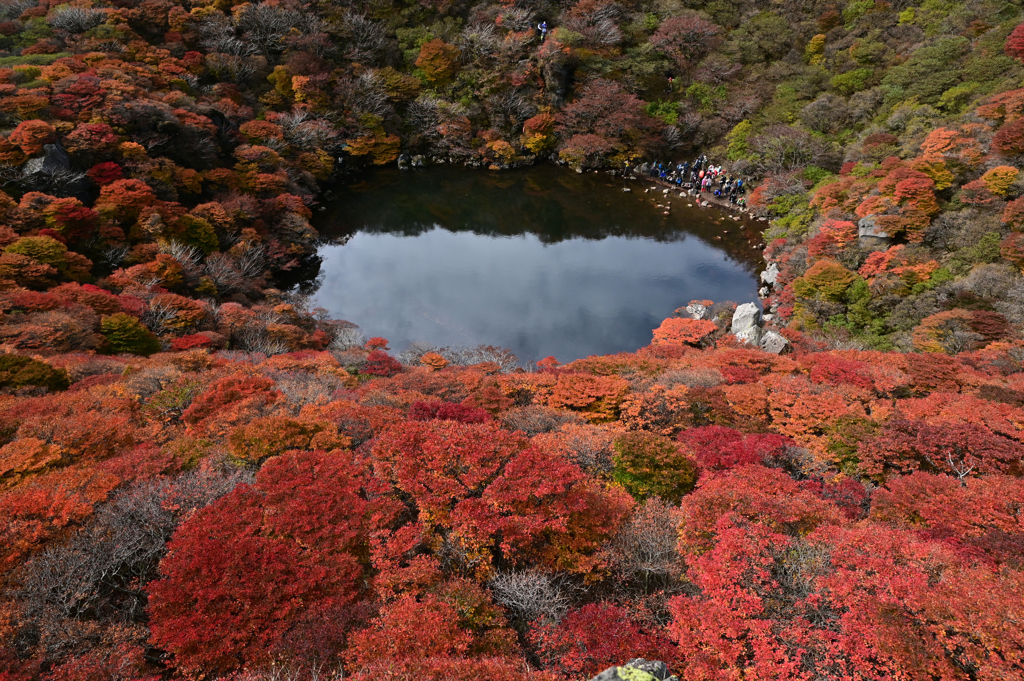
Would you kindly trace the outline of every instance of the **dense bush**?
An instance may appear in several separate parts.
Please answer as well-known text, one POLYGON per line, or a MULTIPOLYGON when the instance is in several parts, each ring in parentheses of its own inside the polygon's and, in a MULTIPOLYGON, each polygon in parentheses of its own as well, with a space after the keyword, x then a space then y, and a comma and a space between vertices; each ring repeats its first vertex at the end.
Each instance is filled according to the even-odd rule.
POLYGON ((66 390, 70 384, 67 372, 53 367, 48 364, 20 355, 7 354, 0 357, 0 387, 16 389, 28 386, 36 386, 45 388, 51 391, 66 390))

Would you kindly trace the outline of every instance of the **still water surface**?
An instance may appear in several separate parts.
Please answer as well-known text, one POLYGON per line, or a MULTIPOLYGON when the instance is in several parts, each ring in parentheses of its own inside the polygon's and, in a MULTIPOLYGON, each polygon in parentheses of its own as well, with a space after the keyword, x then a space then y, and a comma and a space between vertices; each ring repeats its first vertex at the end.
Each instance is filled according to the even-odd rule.
POLYGON ((586 356, 636 350, 650 343, 652 328, 690 299, 756 301, 756 272, 760 257, 757 223, 734 221, 721 212, 686 207, 687 199, 673 198, 669 217, 655 203, 666 204, 661 192, 644 194, 650 182, 631 182, 632 193, 623 192, 623 180, 602 174, 576 174, 551 166, 492 174, 445 167, 413 172, 379 171, 358 183, 339 189, 315 225, 325 239, 315 301, 337 317, 357 323, 367 336, 385 336, 398 352, 415 341, 442 346, 495 345, 510 348, 525 362, 553 355, 563 362, 586 356))

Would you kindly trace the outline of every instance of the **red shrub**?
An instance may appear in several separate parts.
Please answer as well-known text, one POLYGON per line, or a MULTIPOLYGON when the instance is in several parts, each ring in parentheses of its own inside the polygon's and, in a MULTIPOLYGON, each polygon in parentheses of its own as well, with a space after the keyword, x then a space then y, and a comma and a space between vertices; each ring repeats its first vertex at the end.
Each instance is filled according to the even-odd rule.
POLYGON ((556 625, 536 625, 528 632, 528 637, 547 667, 565 676, 573 678, 589 678, 612 666, 621 665, 624 661, 637 657, 672 662, 677 655, 676 647, 652 625, 638 623, 631 618, 627 610, 613 603, 604 602, 586 605, 570 612, 556 625))
POLYGON ((439 420, 457 421, 463 423, 483 423, 491 418, 487 411, 455 403, 438 401, 428 402, 417 401, 410 406, 409 415, 410 419, 422 421, 439 420))
POLYGON ((368 374, 388 378, 402 371, 402 366, 399 362, 382 350, 375 350, 370 352, 360 370, 360 373, 368 374))

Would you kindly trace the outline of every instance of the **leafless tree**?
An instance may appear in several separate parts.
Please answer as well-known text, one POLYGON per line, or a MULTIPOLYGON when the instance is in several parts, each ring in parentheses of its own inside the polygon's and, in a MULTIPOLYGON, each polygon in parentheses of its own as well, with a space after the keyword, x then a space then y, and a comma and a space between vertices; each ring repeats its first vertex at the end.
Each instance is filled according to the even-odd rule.
POLYGON ((143 621, 146 602, 145 586, 156 574, 156 567, 177 524, 193 512, 229 492, 239 483, 252 481, 251 474, 238 470, 200 469, 172 480, 162 479, 141 483, 129 488, 98 510, 92 523, 66 544, 48 547, 23 568, 19 599, 25 616, 36 623, 49 656, 53 658, 82 645, 76 638, 83 632, 76 622, 96 620, 113 620, 128 623, 143 621))
POLYGON ((313 375, 300 372, 281 372, 281 374, 272 376, 275 380, 277 389, 282 393, 285 399, 295 412, 308 404, 326 403, 334 392, 345 387, 345 380, 330 374, 313 375))
POLYGON ((203 271, 212 281, 221 295, 227 295, 242 288, 245 280, 242 274, 236 266, 234 259, 229 255, 222 253, 215 253, 207 257, 203 265, 203 271))
POLYGON ((211 74, 220 80, 241 84, 249 80, 263 68, 264 64, 253 59, 251 55, 245 56, 219 52, 207 54, 205 63, 211 74))
POLYGON ((533 27, 533 19, 536 12, 531 8, 513 6, 502 10, 500 14, 501 24, 502 28, 506 28, 511 31, 520 32, 531 30, 533 27))
POLYGON ((567 590, 560 588, 559 580, 546 573, 536 570, 500 572, 489 583, 495 602, 510 611, 519 622, 526 624, 540 619, 547 623, 557 623, 571 605, 571 597, 567 590))
POLYGON ((204 255, 200 248, 174 240, 168 243, 161 244, 160 251, 170 255, 181 265, 186 276, 198 276, 201 271, 201 265, 204 255))
POLYGON ((38 4, 33 0, 9 0, 0 4, 0 20, 13 20, 17 19, 27 10, 36 6, 38 4))
POLYGON ((382 78, 377 73, 370 71, 353 80, 340 81, 335 91, 343 101, 356 113, 360 115, 371 115, 381 118, 386 118, 394 114, 394 107, 388 95, 386 85, 382 78))
POLYGON ((819 163, 825 152, 821 143, 805 131, 791 126, 776 125, 770 127, 762 133, 750 139, 750 148, 757 155, 756 166, 765 174, 777 174, 799 167, 819 163))
POLYGON ((112 246, 105 249, 102 255, 102 261, 110 267, 113 268, 119 267, 126 259, 131 250, 130 246, 123 245, 121 246, 112 246))
POLYGON ((346 677, 343 669, 321 665, 303 666, 292 664, 284 664, 274 663, 271 667, 245 671, 234 677, 238 681, 343 681, 346 677))
POLYGON ((331 351, 343 351, 362 346, 365 342, 365 337, 356 325, 345 327, 337 329, 331 342, 330 347, 331 351))
POLYGON ((516 133, 524 120, 536 114, 536 108, 525 94, 519 88, 508 88, 488 98, 487 107, 491 115, 492 126, 506 134, 516 133))
POLYGON ((551 432, 557 430, 563 425, 570 423, 580 424, 583 420, 578 415, 562 410, 553 409, 539 405, 529 405, 521 407, 513 408, 501 413, 501 422, 506 428, 523 432, 531 437, 541 433, 551 432))
POLYGON ((437 350, 440 355, 453 364, 461 366, 467 366, 487 362, 492 362, 498 365, 501 372, 508 373, 521 366, 517 356, 509 349, 486 345, 480 345, 473 347, 444 347, 437 350))
POLYGON ((252 44, 239 38, 236 33, 236 28, 229 18, 221 13, 213 13, 199 22, 197 29, 202 47, 208 52, 239 57, 251 56, 257 52, 257 48, 252 44))
POLYGON ((62 197, 71 195, 78 189, 86 177, 85 173, 67 168, 47 168, 22 177, 21 184, 27 188, 48 193, 55 196, 62 197))
POLYGON ((598 46, 614 46, 622 42, 624 36, 617 23, 623 14, 621 9, 616 3, 608 3, 598 7, 595 11, 579 12, 570 11, 565 19, 565 27, 572 31, 581 34, 588 43, 598 46))
POLYGON ((466 27, 455 40, 455 45, 460 49, 465 60, 480 59, 490 59, 497 53, 502 42, 495 29, 493 23, 475 23, 466 27))
POLYGON ((297 29, 304 24, 303 13, 265 2, 248 5, 236 19, 238 27, 243 33, 243 39, 268 58, 271 54, 283 51, 285 38, 293 29, 297 29))
POLYGON ((75 34, 84 32, 104 22, 107 14, 102 10, 89 8, 69 6, 65 5, 54 10, 48 18, 47 23, 55 29, 75 34))
POLYGON ((236 261, 238 270, 242 275, 246 279, 259 277, 263 275, 267 266, 265 246, 258 244, 248 243, 238 256, 236 261))
POLYGON ((846 100, 836 94, 824 93, 801 110, 800 117, 805 126, 812 130, 822 133, 829 133, 836 132, 846 127, 851 119, 846 100))
POLYGON ((383 23, 372 20, 361 14, 349 11, 342 16, 341 23, 341 33, 346 40, 345 47, 345 56, 350 60, 366 64, 375 64, 383 57, 387 50, 389 41, 388 31, 383 23))
POLYGON ((657 498, 651 498, 642 503, 612 539, 610 550, 612 560, 617 569, 625 575, 642 582, 646 591, 653 584, 660 585, 671 576, 677 574, 681 567, 679 555, 676 548, 678 541, 678 513, 675 507, 657 498))
POLYGON ((428 137, 436 135, 436 128, 440 121, 439 105, 437 96, 429 94, 422 94, 407 106, 406 119, 412 129, 419 135, 428 137))
POLYGON ((258 353, 269 356, 287 353, 290 349, 286 343, 272 337, 264 326, 256 325, 250 325, 236 332, 233 336, 239 347, 243 350, 250 353, 258 353))
POLYGON ((306 110, 295 112, 291 112, 280 117, 278 123, 283 128, 287 142, 303 150, 310 150, 319 148, 332 152, 338 150, 341 146, 341 134, 330 122, 322 118, 314 117, 306 110))

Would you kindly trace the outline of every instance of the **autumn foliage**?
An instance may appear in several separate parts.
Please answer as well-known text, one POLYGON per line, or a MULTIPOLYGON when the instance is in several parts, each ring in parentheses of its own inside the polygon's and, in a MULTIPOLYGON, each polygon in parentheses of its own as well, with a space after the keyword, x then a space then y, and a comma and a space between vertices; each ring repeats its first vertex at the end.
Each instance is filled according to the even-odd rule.
POLYGON ((434 1, 335 6, 303 2, 24 2, 0 7, 0 681, 310 680, 316 678, 518 681, 587 678, 635 656, 663 659, 681 680, 1003 681, 1024 677, 1020 604, 1024 586, 1024 303, 1024 69, 1024 26, 1015 3, 656 3, 653 7, 593 0, 543 5, 434 1), (728 304, 700 301, 710 318, 668 317, 636 353, 523 363, 496 348, 405 350, 310 308, 293 283, 312 280, 319 240, 313 215, 338 177, 405 158, 494 169, 550 160, 579 171, 615 170, 610 192, 652 160, 670 166, 703 154, 750 189, 714 229, 742 233, 769 327, 787 340, 783 354, 769 354, 728 334, 728 304))

